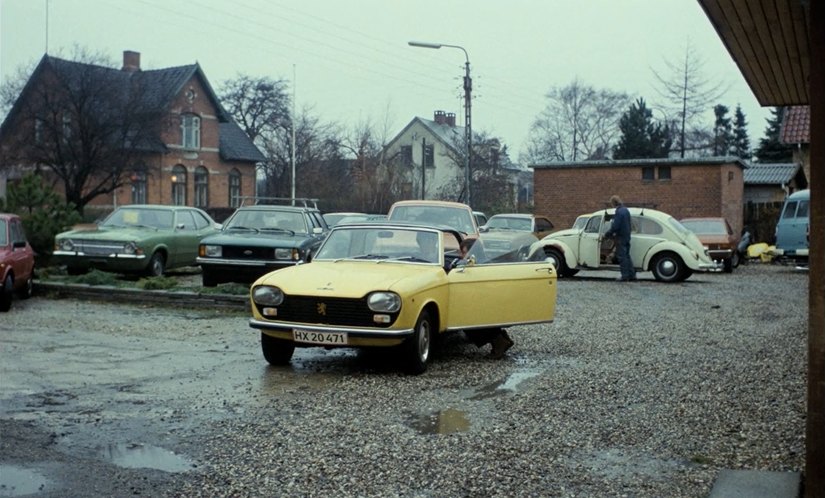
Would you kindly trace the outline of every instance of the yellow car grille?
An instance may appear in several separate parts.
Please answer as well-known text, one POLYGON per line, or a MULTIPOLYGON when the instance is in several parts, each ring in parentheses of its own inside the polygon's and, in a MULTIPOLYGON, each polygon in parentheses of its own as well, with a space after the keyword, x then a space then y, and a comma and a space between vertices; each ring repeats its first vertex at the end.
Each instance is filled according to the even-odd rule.
POLYGON ((286 295, 281 305, 277 307, 278 311, 277 320, 284 321, 317 325, 348 326, 378 327, 385 328, 390 327, 396 320, 398 313, 388 314, 391 318, 389 323, 375 323, 374 316, 378 313, 371 311, 368 307, 365 299, 330 298, 311 296, 302 296, 286 295))

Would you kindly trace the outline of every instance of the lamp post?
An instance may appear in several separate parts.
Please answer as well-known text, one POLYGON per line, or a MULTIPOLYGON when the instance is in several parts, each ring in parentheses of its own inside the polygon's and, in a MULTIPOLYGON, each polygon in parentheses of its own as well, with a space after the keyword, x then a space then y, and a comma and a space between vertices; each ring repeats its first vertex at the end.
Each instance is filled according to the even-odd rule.
POLYGON ((465 161, 465 180, 466 200, 468 205, 471 205, 471 167, 472 145, 471 108, 471 100, 472 82, 470 74, 470 64, 467 52, 463 47, 456 45, 411 41, 407 44, 414 47, 437 49, 444 47, 459 49, 464 52, 465 58, 465 74, 463 83, 465 104, 465 127, 467 150, 465 161))

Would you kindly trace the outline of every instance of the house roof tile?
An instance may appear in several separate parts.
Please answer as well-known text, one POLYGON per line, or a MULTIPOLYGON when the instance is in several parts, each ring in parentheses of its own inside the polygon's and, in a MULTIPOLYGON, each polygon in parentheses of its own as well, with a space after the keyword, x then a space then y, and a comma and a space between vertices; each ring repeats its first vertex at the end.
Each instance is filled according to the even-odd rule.
POLYGON ((781 126, 780 135, 780 141, 787 144, 810 143, 810 106, 791 106, 786 108, 781 126))

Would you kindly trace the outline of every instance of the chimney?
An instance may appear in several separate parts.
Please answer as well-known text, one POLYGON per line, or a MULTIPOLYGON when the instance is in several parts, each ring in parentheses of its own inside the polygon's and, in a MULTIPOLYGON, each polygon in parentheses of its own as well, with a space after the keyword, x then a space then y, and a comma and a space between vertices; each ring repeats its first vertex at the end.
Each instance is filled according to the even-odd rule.
POLYGON ((455 127, 456 125, 456 117, 455 113, 447 113, 446 116, 446 124, 450 126, 451 127, 455 127))
POLYGON ((441 110, 437 110, 435 111, 434 112, 434 119, 435 123, 441 125, 446 124, 447 119, 445 111, 441 110))
POLYGON ((122 71, 131 72, 135 72, 140 70, 140 53, 135 51, 125 50, 123 53, 123 64, 122 71))

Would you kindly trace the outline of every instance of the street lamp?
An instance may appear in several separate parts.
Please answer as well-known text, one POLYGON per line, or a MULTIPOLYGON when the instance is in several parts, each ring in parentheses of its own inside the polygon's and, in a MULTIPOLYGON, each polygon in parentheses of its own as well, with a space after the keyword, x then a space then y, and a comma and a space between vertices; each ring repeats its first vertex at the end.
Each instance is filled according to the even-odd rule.
POLYGON ((407 45, 422 48, 439 49, 443 47, 460 49, 464 52, 465 58, 465 74, 463 83, 465 103, 465 128, 467 148, 467 154, 465 160, 465 187, 467 204, 471 206, 471 168, 472 146, 471 107, 471 100, 472 82, 470 74, 470 64, 467 52, 463 47, 456 45, 411 41, 407 45))

